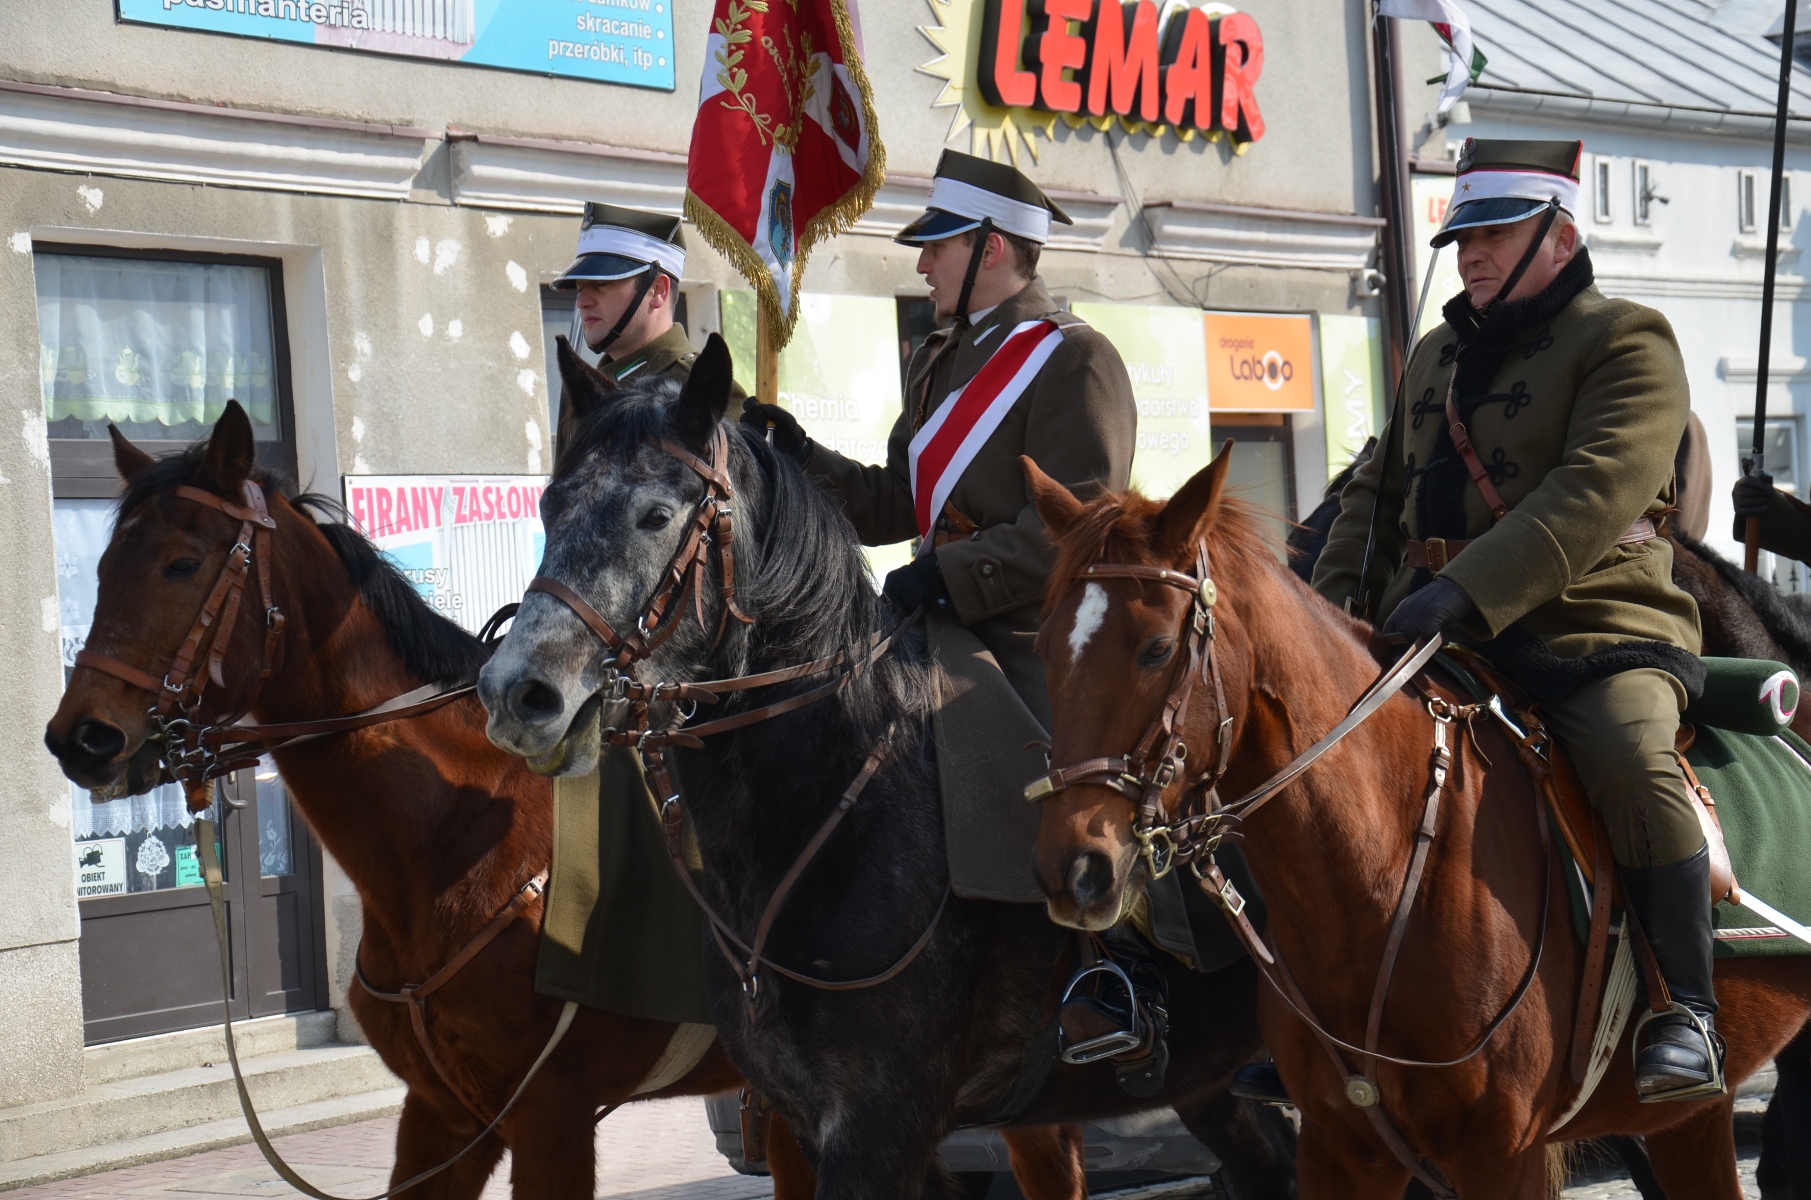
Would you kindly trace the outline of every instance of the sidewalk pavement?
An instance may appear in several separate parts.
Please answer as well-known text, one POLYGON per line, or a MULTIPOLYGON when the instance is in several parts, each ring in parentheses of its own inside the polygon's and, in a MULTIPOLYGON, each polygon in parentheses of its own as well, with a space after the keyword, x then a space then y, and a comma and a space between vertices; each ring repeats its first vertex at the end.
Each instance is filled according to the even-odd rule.
MULTIPOLYGON (((629 1105, 610 1116, 598 1130, 598 1200, 764 1200, 773 1194, 768 1179, 736 1175, 716 1151, 700 1099, 682 1098, 629 1105)), ((255 1146, 247 1145, 15 1191, 8 1200, 118 1200, 125 1197, 152 1197, 269 1200, 297 1195, 263 1161, 255 1146)), ((277 1139, 276 1149, 315 1187, 341 1196, 372 1197, 384 1190, 393 1154, 396 1118, 386 1118, 277 1139)), ((1565 1200, 1639 1200, 1635 1187, 1619 1173, 1577 1180, 1561 1194, 1565 1200)), ((1754 1176, 1757 1148, 1749 1143, 1740 1148, 1741 1183, 1747 1200, 1760 1200, 1754 1176)), ((482 1194, 482 1200, 511 1200, 507 1154, 482 1194)), ((994 1195, 1017 1190, 997 1186, 994 1195)))
MULTIPOLYGON (((603 1121, 597 1137, 598 1197, 613 1200, 753 1200, 772 1196, 767 1178, 737 1176, 717 1152, 700 1098, 680 1098, 626 1106, 603 1121)), ((275 1175, 252 1144, 18 1190, 8 1200, 116 1200, 123 1197, 206 1197, 210 1200, 292 1197, 298 1195, 275 1175)), ((397 1118, 384 1118, 275 1140, 277 1151, 306 1179, 319 1189, 341 1196, 368 1197, 383 1192, 392 1161, 397 1118)), ((482 1200, 510 1200, 509 1161, 507 1153, 482 1194, 482 1200)))

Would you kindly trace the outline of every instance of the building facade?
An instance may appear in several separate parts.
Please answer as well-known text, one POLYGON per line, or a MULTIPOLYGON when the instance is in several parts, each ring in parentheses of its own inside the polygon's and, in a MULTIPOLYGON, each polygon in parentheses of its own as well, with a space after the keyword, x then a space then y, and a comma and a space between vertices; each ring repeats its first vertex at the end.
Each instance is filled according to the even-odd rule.
MULTIPOLYGON (((109 421, 156 450, 202 436, 230 395, 252 411, 263 456, 312 490, 346 498, 375 533, 387 532, 346 478, 422 475, 536 477, 551 467, 550 344, 570 323, 570 300, 544 286, 568 261, 586 199, 679 212, 711 11, 699 0, 436 0, 432 3, 148 0, 5 1, 0 77, 0 369, 18 435, 0 439, 0 523, 13 567, 0 575, 0 675, 19 709, 0 737, 12 785, 0 800, 0 837, 14 865, 0 880, 0 1010, 32 1017, 0 1022, 0 1105, 66 1095, 80 1087, 82 1046, 216 1021, 218 967, 185 814, 169 795, 95 805, 65 782, 39 741, 93 602, 93 561, 111 530, 109 421)), ((1308 509, 1378 405, 1375 197, 1365 19, 1354 6, 1250 0, 1243 67, 1249 105, 1223 130, 1156 131, 1138 119, 987 104, 976 73, 983 30, 1012 0, 893 0, 860 13, 890 178, 861 228, 817 249, 807 272, 801 334, 782 362, 782 390, 810 428, 859 443, 897 411, 900 358, 929 327, 914 254, 888 237, 923 207, 944 146, 1013 158, 1075 217, 1042 256, 1051 292, 1122 341, 1142 403, 1139 478, 1164 491, 1201 465, 1222 436, 1238 439, 1242 481, 1281 520, 1308 509)), ((268 764, 235 779, 225 852, 236 870, 238 1009, 244 1015, 343 1006, 360 924, 357 894, 313 843, 268 764)), ((736 348, 752 346, 747 286, 690 230, 684 313, 695 339, 720 328, 736 348)), ((1163 18, 1230 28, 1225 6, 1163 18)))

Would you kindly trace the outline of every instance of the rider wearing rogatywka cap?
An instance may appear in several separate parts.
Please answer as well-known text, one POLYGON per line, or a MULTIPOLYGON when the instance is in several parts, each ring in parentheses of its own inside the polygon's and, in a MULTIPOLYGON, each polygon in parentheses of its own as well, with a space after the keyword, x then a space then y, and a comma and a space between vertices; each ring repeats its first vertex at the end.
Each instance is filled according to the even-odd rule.
POLYGON ((1671 580, 1672 552, 1659 531, 1672 505, 1674 460, 1691 406, 1681 355, 1670 326, 1659 311, 1600 293, 1574 221, 1581 143, 1574 141, 1471 141, 1460 159, 1451 207, 1433 245, 1456 243, 1465 291, 1444 305, 1445 322, 1421 340, 1409 361, 1401 402, 1381 440, 1396 451, 1376 455, 1347 486, 1313 585, 1336 603, 1366 594, 1360 573, 1378 489, 1383 495, 1375 553, 1384 566, 1376 618, 1391 632, 1468 641, 1539 700, 1549 726, 1571 754, 1593 806, 1604 816, 1629 905, 1649 941, 1672 998, 1683 1006, 1645 1026, 1634 1076, 1642 1100, 1679 1099, 1720 1090, 1722 1043, 1715 1033, 1708 847, 1674 749, 1681 711, 1703 682, 1697 607, 1671 580))
MULTIPOLYGON (((589 201, 585 207, 575 259, 551 286, 575 292, 585 343, 602 357, 598 367, 620 383, 654 374, 669 374, 682 380, 688 376, 695 356, 685 329, 675 319, 679 282, 683 276, 686 253, 681 217, 589 201)), ((561 403, 555 452, 566 445, 573 421, 571 406, 561 403)))
POLYGON ((897 233, 895 241, 920 249, 917 271, 929 281, 939 321, 950 323, 927 339, 910 364, 902 413, 892 430, 885 465, 862 464, 812 441, 789 412, 777 406, 749 405, 746 419, 760 428, 773 423, 775 440, 841 501, 864 544, 881 545, 921 538, 915 561, 889 574, 883 590, 904 611, 926 604, 944 607, 984 643, 1031 712, 1047 730, 1051 719, 1043 666, 1033 651, 1044 585, 1055 558, 1018 459, 1023 454, 1080 495, 1127 486, 1136 433, 1136 407, 1124 361, 1107 338, 1058 307, 1037 275, 1038 256, 1054 222, 1072 222, 1031 180, 1011 166, 947 150, 938 163, 927 212, 897 233), (1040 320, 1054 327, 1054 336, 1024 360, 1027 368, 1007 382, 991 433, 983 422, 935 481, 927 445, 948 422, 947 401, 977 378, 1003 346, 1040 320))

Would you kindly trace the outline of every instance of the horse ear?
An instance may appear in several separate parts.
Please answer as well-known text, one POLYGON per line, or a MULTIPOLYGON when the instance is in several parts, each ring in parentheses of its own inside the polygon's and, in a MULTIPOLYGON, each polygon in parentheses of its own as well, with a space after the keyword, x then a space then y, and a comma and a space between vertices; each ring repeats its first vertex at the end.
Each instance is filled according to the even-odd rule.
POLYGON ((698 353, 674 409, 680 435, 695 445, 704 445, 710 437, 710 429, 724 418, 734 383, 732 358, 726 343, 717 333, 711 333, 703 350, 698 353))
POLYGON ((108 433, 112 443, 116 469, 122 480, 129 482, 141 471, 154 464, 155 458, 135 445, 120 432, 115 425, 109 422, 108 433))
POLYGON ((610 376, 587 363, 571 346, 566 335, 556 335, 556 354, 562 381, 562 408, 569 407, 578 419, 583 419, 612 401, 619 386, 610 376))
POLYGON ((1192 477, 1170 499, 1160 515, 1156 539, 1158 552, 1163 562, 1177 562, 1190 553, 1201 533, 1210 524, 1222 498, 1231 462, 1232 439, 1227 439, 1211 462, 1192 477))
POLYGON ((242 484, 250 475, 254 467, 256 450, 253 430, 248 416, 236 400, 229 400, 208 441, 196 482, 219 494, 236 499, 242 484))
POLYGON ((1039 515, 1053 537, 1060 537, 1067 532, 1085 506, 1063 485, 1046 475, 1029 456, 1019 456, 1039 515))

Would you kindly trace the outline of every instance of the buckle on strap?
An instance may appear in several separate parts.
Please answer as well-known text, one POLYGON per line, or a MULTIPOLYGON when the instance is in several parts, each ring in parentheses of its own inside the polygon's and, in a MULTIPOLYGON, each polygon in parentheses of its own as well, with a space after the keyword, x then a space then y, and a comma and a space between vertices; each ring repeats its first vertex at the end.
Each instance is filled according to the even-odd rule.
POLYGON ((1428 569, 1432 571, 1442 570, 1450 561, 1448 554, 1446 539, 1440 538, 1430 538, 1425 541, 1427 552, 1428 569))

